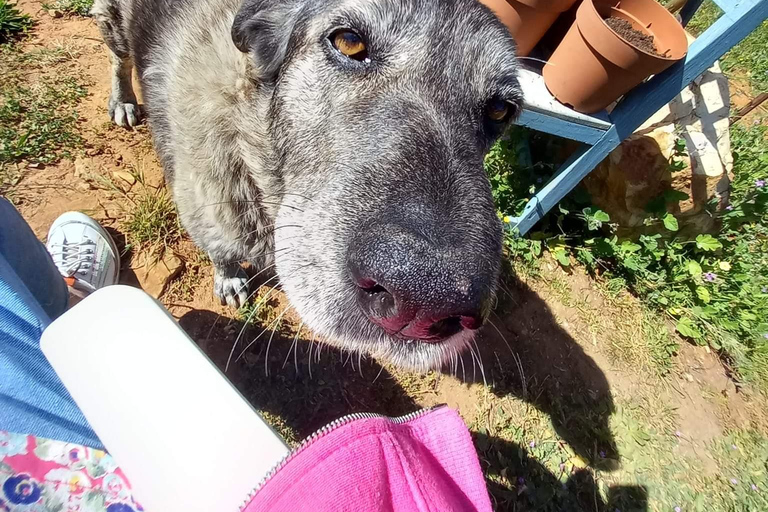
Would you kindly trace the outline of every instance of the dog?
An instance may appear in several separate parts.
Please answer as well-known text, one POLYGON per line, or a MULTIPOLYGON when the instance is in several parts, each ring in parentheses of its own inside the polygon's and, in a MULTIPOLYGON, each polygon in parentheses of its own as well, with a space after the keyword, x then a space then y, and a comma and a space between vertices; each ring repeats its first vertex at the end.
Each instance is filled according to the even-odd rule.
POLYGON ((488 9, 475 0, 95 0, 92 12, 110 52, 113 76, 108 115, 120 126, 133 127, 139 122, 139 109, 130 79, 135 65, 155 146, 185 229, 214 265, 214 293, 222 302, 237 307, 248 299, 248 279, 240 264, 247 261, 259 272, 274 271, 286 296, 307 327, 334 346, 388 360, 401 367, 421 371, 438 367, 470 345, 493 305, 501 267, 502 230, 483 165, 484 156, 520 111, 522 102, 515 43, 508 31, 488 9))

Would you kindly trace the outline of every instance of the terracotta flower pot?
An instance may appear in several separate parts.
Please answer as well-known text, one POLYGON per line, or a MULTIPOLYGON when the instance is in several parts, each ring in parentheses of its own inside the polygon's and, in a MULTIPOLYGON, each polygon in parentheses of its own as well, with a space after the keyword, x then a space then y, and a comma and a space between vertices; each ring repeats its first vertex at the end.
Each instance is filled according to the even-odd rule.
POLYGON ((686 55, 688 44, 684 29, 670 13, 655 0, 616 0, 610 3, 603 0, 584 0, 577 11, 576 20, 543 69, 543 75, 548 89, 559 101, 572 107, 579 112, 592 113, 602 110, 647 78, 666 69, 686 55), (615 17, 628 21, 634 29, 653 37, 658 55, 640 49, 620 36, 606 24, 605 19, 615 17))
POLYGON ((523 56, 528 55, 561 13, 566 11, 578 0, 479 0, 492 10, 508 28, 516 40, 518 47, 518 55, 523 56))

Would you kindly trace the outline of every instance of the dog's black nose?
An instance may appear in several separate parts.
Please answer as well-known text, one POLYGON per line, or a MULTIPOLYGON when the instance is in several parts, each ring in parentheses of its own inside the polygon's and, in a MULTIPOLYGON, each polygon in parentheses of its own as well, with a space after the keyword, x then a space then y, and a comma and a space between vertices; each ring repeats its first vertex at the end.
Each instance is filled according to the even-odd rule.
POLYGON ((358 304, 369 319, 388 333, 404 339, 435 343, 444 340, 466 329, 473 330, 481 327, 489 311, 491 290, 495 288, 494 266, 481 264, 485 258, 456 240, 451 243, 438 243, 400 225, 380 225, 357 236, 349 250, 348 267, 356 289, 358 304))

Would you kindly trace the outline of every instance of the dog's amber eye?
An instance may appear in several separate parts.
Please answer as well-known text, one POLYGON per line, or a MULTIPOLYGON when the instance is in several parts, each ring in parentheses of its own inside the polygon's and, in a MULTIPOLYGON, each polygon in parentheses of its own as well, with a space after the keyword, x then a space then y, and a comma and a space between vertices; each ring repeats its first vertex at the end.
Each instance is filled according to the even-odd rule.
POLYGON ((331 38, 333 45, 339 52, 346 56, 355 60, 364 61, 367 57, 367 48, 361 37, 357 34, 348 30, 341 30, 332 35, 331 38))
POLYGON ((512 110, 508 102, 498 99, 494 99, 488 104, 487 109, 487 114, 490 119, 495 122, 502 122, 506 121, 509 117, 512 110))

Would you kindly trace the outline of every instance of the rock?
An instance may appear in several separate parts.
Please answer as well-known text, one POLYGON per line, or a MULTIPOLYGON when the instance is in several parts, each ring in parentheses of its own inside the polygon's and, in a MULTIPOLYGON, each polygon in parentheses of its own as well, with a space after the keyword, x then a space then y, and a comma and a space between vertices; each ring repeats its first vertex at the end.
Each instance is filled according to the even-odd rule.
POLYGON ((76 189, 83 192, 88 191, 92 189, 91 183, 84 181, 80 182, 78 182, 75 186, 76 189))
POLYGON ((53 18, 60 18, 63 16, 63 12, 57 9, 50 9, 46 12, 53 18))
POLYGON ((161 259, 145 255, 138 258, 144 262, 138 268, 134 268, 140 284, 143 290, 155 298, 160 298, 170 281, 176 277, 183 268, 183 263, 172 251, 166 250, 161 259))
POLYGON ((86 150, 86 154, 89 156, 95 156, 99 155, 103 153, 103 149, 101 148, 90 148, 86 150))
POLYGON ((116 166, 121 166, 123 162, 123 158, 122 155, 117 155, 114 160, 115 167, 116 166))
POLYGON ((91 173, 91 169, 88 161, 81 157, 76 157, 74 164, 74 176, 77 178, 87 178, 91 173))
POLYGON ((132 187, 136 183, 136 179, 134 175, 129 172, 125 171, 113 171, 112 176, 125 182, 132 187))
POLYGON ((711 199, 717 198, 721 209, 727 205, 733 161, 730 150, 729 133, 729 111, 730 103, 727 79, 716 64, 680 93, 671 103, 660 110, 606 158, 583 182, 594 203, 609 214, 612 221, 619 224, 622 237, 642 234, 646 230, 644 223, 652 214, 647 211, 650 204, 655 204, 678 217, 681 230, 699 233, 709 231, 714 227, 714 220, 704 208, 711 199), (681 151, 678 140, 685 141, 685 150, 681 151))

